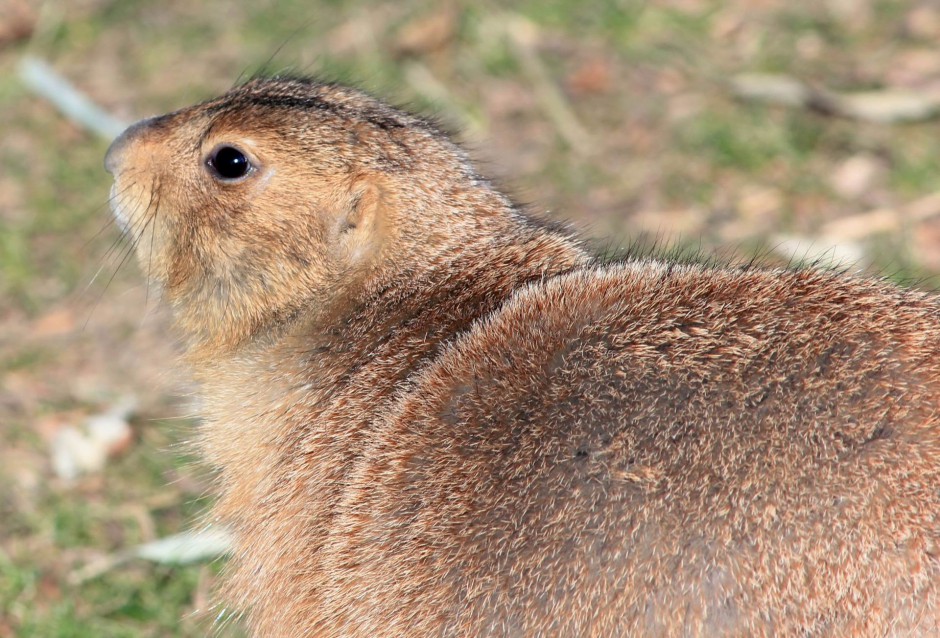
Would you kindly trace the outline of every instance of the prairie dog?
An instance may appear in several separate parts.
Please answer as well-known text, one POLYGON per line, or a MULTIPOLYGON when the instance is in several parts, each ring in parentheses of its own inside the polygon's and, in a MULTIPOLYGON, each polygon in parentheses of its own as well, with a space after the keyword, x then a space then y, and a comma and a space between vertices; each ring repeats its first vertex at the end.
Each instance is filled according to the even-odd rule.
POLYGON ((105 165, 114 176, 113 212, 137 242, 139 258, 171 307, 206 399, 201 451, 220 476, 216 516, 236 530, 233 569, 224 596, 258 636, 299 636, 940 635, 940 305, 936 296, 832 272, 690 266, 645 259, 602 265, 569 232, 529 219, 476 172, 463 151, 429 123, 353 89, 306 79, 255 79, 216 99, 133 125, 111 145, 105 165))

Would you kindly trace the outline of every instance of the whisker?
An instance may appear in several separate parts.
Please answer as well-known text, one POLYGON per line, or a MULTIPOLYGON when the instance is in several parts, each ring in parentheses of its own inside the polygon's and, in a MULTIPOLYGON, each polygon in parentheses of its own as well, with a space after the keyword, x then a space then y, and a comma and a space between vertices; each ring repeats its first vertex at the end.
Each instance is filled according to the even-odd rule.
POLYGON ((113 271, 104 288, 97 296, 92 308, 83 324, 82 329, 85 330, 90 320, 118 272, 130 256, 134 251, 136 245, 132 244, 123 252, 123 255, 117 267, 113 271))
MULTIPOLYGON (((149 306, 150 292, 152 273, 152 265, 153 247, 155 232, 151 228, 148 255, 145 300, 145 317, 149 306)), ((159 195, 155 195, 153 210, 148 219, 148 224, 153 223, 156 218, 159 208, 159 195)), ((151 190, 151 193, 159 193, 159 185, 156 177, 154 177, 151 190)))
MULTIPOLYGON (((114 214, 106 216, 106 220, 100 229, 83 244, 82 248, 86 249, 108 229, 117 223, 114 214)), ((106 207, 110 208, 112 203, 119 198, 131 188, 135 184, 130 184, 118 192, 113 193, 101 204, 96 207, 91 213, 98 213, 106 207)))
MULTIPOLYGON (((125 239, 123 231, 113 239, 109 247, 99 258, 99 266, 95 273, 90 279, 83 290, 81 294, 85 294, 95 282, 106 265, 109 258, 125 239)), ((83 248, 87 249, 92 242, 103 234, 108 229, 115 224, 115 218, 112 214, 98 231, 91 238, 85 242, 83 248)), ((120 191, 111 195, 107 201, 109 203, 121 196, 136 184, 132 183, 120 191)), ((104 205, 97 207, 100 209, 104 205)))
MULTIPOLYGON (((120 258, 119 262, 102 290, 97 296, 93 305, 83 325, 83 330, 87 328, 91 318, 94 314, 118 273, 130 257, 136 250, 141 239, 154 216, 146 214, 151 210, 154 199, 154 194, 151 190, 150 199, 145 209, 145 214, 137 222, 130 221, 126 236, 122 235, 114 242, 102 259, 106 261, 114 254, 125 238, 130 238, 127 244, 119 251, 120 258)), ((134 220, 142 204, 142 200, 138 200, 128 215, 129 219, 134 220)), ((103 264, 94 278, 98 277, 105 264, 103 264)), ((128 188, 136 185, 132 184, 128 188)))
MULTIPOLYGON (((136 230, 133 221, 128 221, 129 225, 116 240, 105 254, 103 258, 106 259, 110 257, 120 242, 128 236, 132 236, 136 230)), ((132 209, 125 213, 129 219, 133 219, 136 215, 141 205, 141 200, 138 199, 132 209)), ((127 187, 130 188, 137 185, 135 182, 127 187)))

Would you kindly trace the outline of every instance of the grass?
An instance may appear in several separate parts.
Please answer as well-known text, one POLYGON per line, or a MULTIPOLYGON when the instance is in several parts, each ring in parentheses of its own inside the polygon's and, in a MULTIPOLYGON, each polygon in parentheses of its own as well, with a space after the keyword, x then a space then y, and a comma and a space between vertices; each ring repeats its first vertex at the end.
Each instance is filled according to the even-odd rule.
MULTIPOLYGON (((896 208, 936 191, 940 146, 932 121, 892 126, 827 118, 802 110, 743 103, 729 95, 725 81, 738 72, 779 72, 842 91, 894 86, 918 92, 940 83, 940 66, 923 53, 937 40, 904 2, 858 0, 849 16, 827 6, 685 0, 651 3, 632 0, 454 3, 453 20, 433 20, 441 5, 422 0, 398 2, 171 2, 98 0, 69 6, 50 2, 42 8, 32 38, 0 44, 0 212, 0 611, 0 636, 198 636, 211 632, 211 618, 193 615, 206 607, 222 565, 171 567, 131 561, 77 585, 73 574, 88 563, 197 524, 209 503, 210 481, 182 443, 191 438, 195 421, 182 419, 192 387, 175 363, 176 347, 166 319, 134 264, 125 263, 116 230, 106 221, 109 179, 100 166, 108 141, 97 139, 30 94, 15 77, 15 62, 28 53, 45 58, 98 102, 127 120, 175 108, 218 93, 261 68, 307 71, 354 83, 473 130, 463 135, 485 172, 535 209, 581 225, 609 246, 656 243, 744 259, 754 250, 785 263, 770 251, 779 232, 821 241, 814 233, 832 219, 878 208, 896 208), (67 484, 53 475, 48 448, 57 431, 109 407, 129 393, 138 399, 134 444, 100 472, 67 484), (530 24, 544 77, 535 76, 506 36, 507 13, 530 24), (874 158, 874 169, 860 190, 841 190, 834 176, 857 155, 874 158), (581 153, 558 133, 573 116, 592 138, 581 153), (571 115, 555 113, 542 97, 545 81, 560 93, 571 115), (417 41, 407 52, 401 44, 406 35, 417 41)), ((901 282, 922 281, 940 269, 940 228, 934 220, 903 225, 891 236, 874 234, 860 243, 871 268, 901 282)))
POLYGON ((17 636, 171 636, 198 635, 209 630, 210 618, 195 616, 192 608, 194 591, 215 579, 218 569, 201 566, 156 566, 138 561, 126 563, 78 585, 69 581, 76 568, 94 559, 176 531, 195 520, 205 506, 198 494, 172 487, 181 474, 193 473, 193 457, 173 450, 182 426, 160 422, 142 425, 142 443, 108 468, 105 485, 93 477, 68 486, 56 482, 36 489, 27 508, 6 503, 1 531, 7 541, 0 555, 0 608, 5 622, 13 626, 17 636))

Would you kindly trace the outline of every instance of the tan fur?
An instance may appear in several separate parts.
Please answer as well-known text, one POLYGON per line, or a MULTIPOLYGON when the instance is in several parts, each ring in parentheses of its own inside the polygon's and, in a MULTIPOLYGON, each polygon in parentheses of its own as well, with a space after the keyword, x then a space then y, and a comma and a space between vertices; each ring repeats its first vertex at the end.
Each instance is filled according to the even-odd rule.
POLYGON ((205 395, 204 454, 219 471, 218 518, 233 526, 237 538, 228 598, 259 636, 940 635, 940 305, 935 297, 833 273, 681 266, 648 260, 600 266, 568 234, 530 221, 476 174, 463 153, 430 125, 351 89, 308 81, 255 80, 213 101, 139 124, 114 143, 106 162, 115 176, 115 211, 137 242, 138 257, 174 309, 205 395), (219 182, 204 163, 217 144, 232 144, 248 154, 257 170, 238 183, 219 182))

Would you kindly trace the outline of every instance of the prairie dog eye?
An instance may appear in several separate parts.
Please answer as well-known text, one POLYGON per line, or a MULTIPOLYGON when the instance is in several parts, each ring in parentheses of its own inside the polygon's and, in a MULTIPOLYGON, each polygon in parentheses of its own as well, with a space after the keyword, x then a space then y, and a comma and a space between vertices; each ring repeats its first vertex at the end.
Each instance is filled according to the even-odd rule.
POLYGON ((207 165, 212 173, 222 181, 236 181, 246 176, 253 168, 251 162, 243 152, 233 146, 223 145, 214 149, 207 159, 207 165))

